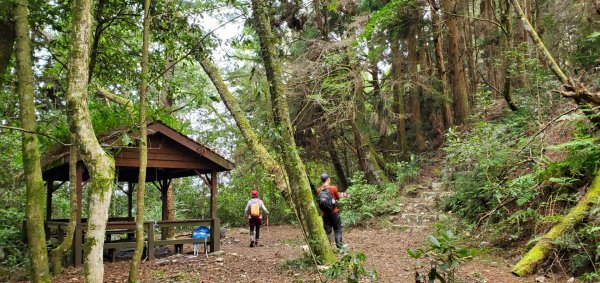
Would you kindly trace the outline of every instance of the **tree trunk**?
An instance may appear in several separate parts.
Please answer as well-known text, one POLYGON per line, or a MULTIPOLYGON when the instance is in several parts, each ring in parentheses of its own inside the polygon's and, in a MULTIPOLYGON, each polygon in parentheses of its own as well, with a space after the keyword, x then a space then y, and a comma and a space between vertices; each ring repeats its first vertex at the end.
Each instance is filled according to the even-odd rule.
MULTIPOLYGON (((207 57, 198 58, 202 67, 214 85, 221 98, 234 119, 247 145, 253 152, 255 156, 267 172, 269 177, 271 178, 282 195, 289 202, 292 207, 296 208, 296 203, 292 200, 293 196, 290 190, 298 188, 292 188, 289 183, 287 173, 268 152, 266 148, 260 143, 255 131, 252 128, 242 109, 228 89, 214 64, 207 58, 207 57)), ((321 258, 324 263, 331 263, 334 259, 333 255, 328 247, 320 250, 314 247, 315 243, 310 242, 310 246, 316 255, 325 254, 321 258)), ((322 223, 322 219, 315 214, 311 221, 316 221, 322 223)), ((310 232, 303 221, 301 221, 303 228, 310 232)), ((321 225, 320 230, 323 230, 321 225)))
POLYGON ((593 203, 600 197, 600 171, 597 171, 593 181, 587 192, 577 205, 572 208, 567 215, 562 218, 559 223, 552 228, 547 234, 542 237, 530 251, 513 267, 512 272, 518 276, 524 276, 533 273, 539 265, 554 248, 554 240, 571 230, 577 224, 583 220, 588 214, 588 212, 593 203))
POLYGON ((281 139, 280 143, 283 160, 285 160, 284 166, 288 174, 293 200, 309 238, 308 242, 316 256, 329 265, 335 258, 324 230, 322 220, 317 211, 304 165, 296 148, 292 126, 289 116, 289 112, 282 79, 281 68, 276 51, 268 14, 269 8, 267 2, 263 0, 252 0, 252 6, 254 22, 259 37, 261 54, 269 84, 269 89, 274 112, 275 127, 279 130, 281 139))
MULTIPOLYGON (((494 88, 491 90, 494 97, 498 97, 502 94, 497 91, 501 89, 500 80, 500 73, 499 69, 495 63, 498 58, 498 45, 500 45, 500 37, 498 34, 498 30, 496 26, 488 22, 481 22, 477 25, 480 27, 480 34, 483 38, 484 46, 484 50, 483 54, 487 75, 487 79, 494 88)), ((481 0, 480 3, 480 14, 482 18, 491 21, 495 21, 495 9, 494 5, 495 1, 481 0)))
POLYGON ((336 175, 338 178, 339 184, 341 191, 345 191, 348 188, 349 184, 344 170, 340 160, 337 154, 337 152, 334 143, 332 139, 328 138, 327 140, 327 144, 328 152, 335 170, 336 171, 336 175))
POLYGON ((114 160, 103 150, 96 137, 93 128, 87 102, 88 71, 90 44, 92 25, 91 9, 92 5, 91 0, 74 0, 72 5, 73 13, 71 32, 71 43, 68 58, 67 91, 66 96, 70 130, 76 137, 79 152, 89 172, 89 213, 84 248, 84 277, 86 282, 103 282, 103 247, 109 206, 112 194, 115 167, 114 160))
POLYGON ((17 68, 20 115, 22 128, 29 132, 22 132, 22 145, 23 165, 26 188, 26 215, 27 237, 29 248, 29 255, 31 267, 30 278, 33 282, 50 282, 50 276, 48 266, 48 258, 45 239, 44 218, 45 189, 42 177, 38 137, 32 133, 36 131, 36 122, 34 96, 34 85, 33 68, 31 54, 31 42, 29 37, 28 6, 28 0, 18 0, 15 4, 14 14, 16 22, 16 46, 17 68))
POLYGON ((106 0, 99 0, 96 6, 96 12, 94 17, 98 22, 95 28, 94 33, 92 44, 90 59, 89 69, 88 84, 92 80, 95 68, 96 62, 97 64, 98 51, 100 40, 103 32, 106 28, 104 25, 103 13, 106 2, 106 0))
POLYGON ((141 80, 139 92, 140 97, 139 106, 139 119, 140 135, 138 143, 139 151, 139 164, 138 187, 136 197, 136 215, 135 219, 136 225, 136 244, 135 251, 130 262, 130 266, 128 282, 138 282, 138 271, 144 247, 144 211, 145 205, 144 201, 146 177, 148 152, 147 143, 147 131, 146 116, 148 84, 148 56, 150 29, 151 17, 149 13, 150 9, 150 0, 144 0, 143 36, 141 68, 141 80))
POLYGON ((15 22, 10 20, 8 15, 7 18, 0 21, 0 88, 4 83, 6 75, 6 71, 11 57, 13 52, 13 48, 15 41, 15 22))
POLYGON ((77 214, 78 210, 77 199, 77 176, 76 172, 78 157, 76 141, 74 137, 71 137, 71 143, 69 157, 69 196, 70 204, 69 221, 65 237, 60 245, 51 252, 51 265, 53 274, 57 275, 62 273, 62 264, 65 253, 71 248, 74 236, 75 228, 77 224, 77 214))
POLYGON ((215 87, 225 105, 233 117, 246 143, 260 163, 265 169, 285 199, 291 202, 291 193, 286 182, 287 175, 283 169, 260 142, 256 132, 254 131, 240 106, 229 90, 214 63, 207 57, 200 57, 199 61, 203 69, 215 87))
POLYGON ((451 100, 449 93, 450 93, 447 76, 446 72, 447 72, 445 65, 443 51, 443 44, 441 28, 442 23, 440 14, 438 14, 439 8, 435 0, 430 0, 429 2, 431 9, 433 24, 434 43, 436 52, 437 62, 438 76, 442 84, 442 94, 443 100, 441 105, 442 111, 442 116, 445 129, 451 128, 454 124, 453 121, 452 110, 450 104, 451 100))
POLYGON ((451 0, 446 1, 442 1, 444 4, 444 10, 449 12, 446 17, 446 24, 448 28, 448 36, 449 40, 448 51, 448 59, 453 78, 453 82, 451 86, 453 92, 454 102, 454 120, 455 124, 459 125, 464 123, 469 114, 469 105, 464 66, 462 55, 463 55, 463 50, 461 40, 460 24, 461 20, 458 16, 453 15, 462 15, 464 5, 463 1, 451 0))
POLYGON ((354 136, 356 148, 356 153, 359 160, 359 165, 369 183, 379 185, 381 185, 385 182, 381 179, 385 177, 382 170, 378 165, 370 153, 371 144, 370 141, 369 132, 370 128, 367 121, 367 110, 365 106, 365 102, 362 76, 361 76, 357 70, 353 70, 351 75, 353 76, 352 82, 355 101, 355 110, 353 117, 350 121, 354 136))
POLYGON ((405 110, 404 93, 402 89, 402 80, 401 76, 402 72, 401 59, 401 53, 398 39, 393 35, 390 40, 392 64, 392 90, 394 98, 394 111, 397 116, 396 126, 398 147, 400 148, 401 153, 401 157, 404 161, 408 159, 408 142, 406 132, 406 127, 405 122, 406 114, 405 110))
MULTIPOLYGON (((478 47, 475 46, 474 27, 473 19, 474 13, 469 4, 470 3, 474 5, 473 0, 469 1, 459 1, 458 5, 463 5, 462 11, 466 18, 461 20, 462 28, 461 27, 462 33, 461 33, 463 48, 463 53, 466 58, 467 65, 466 66, 467 75, 466 81, 468 85, 467 88, 467 94, 474 95, 477 91, 478 77, 475 72, 476 66, 475 60, 475 55, 478 51, 478 47)), ((475 97, 473 95, 472 100, 474 101, 475 97)))
POLYGON ((503 39, 504 53, 504 70, 503 85, 501 89, 503 97, 511 110, 515 111, 518 109, 516 105, 512 100, 511 92, 512 90, 511 86, 512 82, 512 61, 510 53, 514 46, 512 32, 511 12, 510 5, 510 0, 500 0, 503 2, 501 6, 501 23, 506 31, 504 41, 503 39))
POLYGON ((416 152, 423 152, 425 149, 425 142, 421 122, 421 113, 419 97, 419 91, 420 87, 418 81, 419 81, 418 66, 418 54, 416 40, 417 42, 416 33, 417 29, 414 24, 411 24, 409 34, 407 39, 408 59, 408 67, 411 85, 409 99, 410 109, 411 117, 410 115, 411 126, 415 135, 414 145, 416 152))

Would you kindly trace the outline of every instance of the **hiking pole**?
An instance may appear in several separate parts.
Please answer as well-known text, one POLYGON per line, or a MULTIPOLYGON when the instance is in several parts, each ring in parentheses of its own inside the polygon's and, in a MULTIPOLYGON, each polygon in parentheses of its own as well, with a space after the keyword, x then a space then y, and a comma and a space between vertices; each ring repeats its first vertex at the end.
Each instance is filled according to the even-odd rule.
POLYGON ((269 223, 269 216, 267 213, 267 219, 266 223, 267 229, 267 235, 266 239, 268 243, 270 238, 269 223))

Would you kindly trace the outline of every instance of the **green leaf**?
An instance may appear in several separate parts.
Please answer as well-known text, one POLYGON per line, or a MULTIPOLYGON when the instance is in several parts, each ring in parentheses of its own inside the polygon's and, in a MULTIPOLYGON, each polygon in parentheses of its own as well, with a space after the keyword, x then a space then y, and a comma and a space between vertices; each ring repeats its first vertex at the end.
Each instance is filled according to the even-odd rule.
POLYGON ((429 235, 428 238, 431 243, 437 247, 441 247, 441 245, 437 238, 435 236, 431 235, 429 235))

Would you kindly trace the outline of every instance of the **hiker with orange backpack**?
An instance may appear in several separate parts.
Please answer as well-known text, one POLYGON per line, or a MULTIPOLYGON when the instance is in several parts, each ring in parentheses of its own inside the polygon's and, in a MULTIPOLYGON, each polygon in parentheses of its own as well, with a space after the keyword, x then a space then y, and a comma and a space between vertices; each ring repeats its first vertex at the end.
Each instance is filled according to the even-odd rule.
POLYGON ((262 200, 258 198, 258 190, 252 190, 251 195, 253 197, 249 200, 245 209, 245 215, 248 219, 250 230, 250 247, 258 246, 258 242, 260 234, 260 227, 262 224, 262 212, 264 212, 267 216, 269 213, 262 200), (256 229, 256 234, 254 233, 256 229))
POLYGON ((340 198, 340 194, 337 187, 333 185, 330 185, 331 179, 327 173, 323 173, 320 177, 323 183, 322 186, 317 189, 318 202, 319 207, 322 212, 322 217, 326 233, 331 242, 331 232, 334 231, 336 247, 341 250, 342 246, 342 225, 337 202, 340 198))

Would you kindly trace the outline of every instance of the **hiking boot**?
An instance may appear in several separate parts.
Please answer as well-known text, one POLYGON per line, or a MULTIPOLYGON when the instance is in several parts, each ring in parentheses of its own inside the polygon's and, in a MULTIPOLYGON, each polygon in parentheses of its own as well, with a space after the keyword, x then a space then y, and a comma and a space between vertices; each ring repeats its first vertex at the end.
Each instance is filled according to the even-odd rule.
POLYGON ((255 245, 255 241, 251 241, 250 243, 250 247, 254 247, 255 245))
POLYGON ((258 241, 255 241, 254 243, 255 247, 258 247, 259 246, 258 241))

